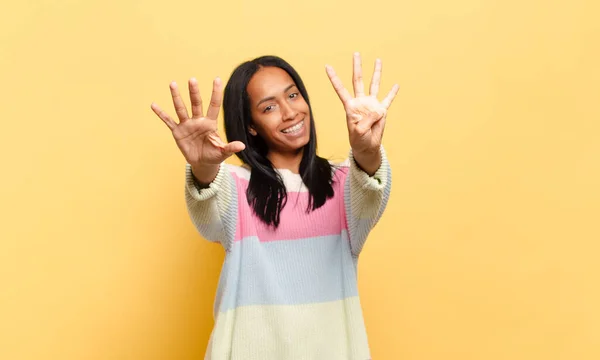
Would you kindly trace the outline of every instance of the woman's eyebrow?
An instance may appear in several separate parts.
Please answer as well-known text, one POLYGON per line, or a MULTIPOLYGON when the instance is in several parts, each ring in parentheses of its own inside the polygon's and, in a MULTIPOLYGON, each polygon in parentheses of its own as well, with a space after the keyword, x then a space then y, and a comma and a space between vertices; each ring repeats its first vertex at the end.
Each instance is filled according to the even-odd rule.
MULTIPOLYGON (((275 98, 274 96, 271 96, 264 98, 259 101, 256 106, 258 106, 262 103, 267 101, 274 100, 275 98)), ((283 90, 284 93, 291 89, 292 88, 296 86, 295 84, 292 84, 288 86, 283 90)))

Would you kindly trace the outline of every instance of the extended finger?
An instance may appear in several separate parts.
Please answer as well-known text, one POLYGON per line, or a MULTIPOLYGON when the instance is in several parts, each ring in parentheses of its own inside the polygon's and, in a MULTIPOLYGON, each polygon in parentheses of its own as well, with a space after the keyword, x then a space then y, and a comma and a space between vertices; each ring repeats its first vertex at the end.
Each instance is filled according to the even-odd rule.
POLYGON ((341 81, 337 75, 334 69, 330 65, 326 65, 326 71, 329 78, 338 96, 344 105, 344 106, 353 98, 348 91, 343 85, 341 81))
POLYGON ((177 123, 176 123, 171 119, 169 115, 164 112, 159 106, 152 102, 151 107, 151 108, 158 117, 172 130, 173 130, 177 127, 177 123))
POLYGON ((216 120, 221 106, 222 98, 222 85, 221 80, 218 76, 213 82, 213 89, 209 106, 207 113, 207 117, 210 119, 216 120))
POLYGON ((399 85, 397 84, 395 84, 386 97, 381 103, 386 109, 388 109, 396 96, 399 90, 399 85))
POLYGON ((192 118, 199 118, 203 116, 203 106, 198 84, 196 78, 191 78, 189 81, 189 89, 192 111, 192 118))
POLYGON ((177 84, 173 81, 170 85, 170 89, 175 109, 180 122, 184 122, 189 119, 188 111, 180 95, 177 84))
POLYGON ((355 97, 364 96, 364 87, 362 71, 362 67, 360 53, 356 52, 353 57, 353 84, 355 97))
POLYGON ((370 95, 376 97, 377 97, 379 89, 381 76, 382 68, 382 63, 380 59, 377 59, 375 63, 375 67, 373 76, 371 81, 370 90, 370 95))

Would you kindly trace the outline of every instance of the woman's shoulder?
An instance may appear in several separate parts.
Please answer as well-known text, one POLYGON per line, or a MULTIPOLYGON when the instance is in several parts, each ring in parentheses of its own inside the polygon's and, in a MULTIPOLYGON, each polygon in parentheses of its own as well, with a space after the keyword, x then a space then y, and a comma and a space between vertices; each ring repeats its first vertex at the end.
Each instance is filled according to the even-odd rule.
POLYGON ((235 177, 246 180, 250 179, 251 168, 247 165, 245 164, 239 165, 224 163, 223 164, 229 173, 235 177))
POLYGON ((329 164, 330 164, 332 168, 336 169, 345 168, 349 168, 350 166, 350 160, 351 159, 347 158, 342 161, 339 161, 329 160, 329 164))
POLYGON ((334 182, 339 184, 343 184, 349 172, 350 166, 350 162, 348 158, 344 159, 346 160, 341 161, 337 161, 329 160, 329 163, 331 167, 333 180, 334 182))
POLYGON ((329 160, 329 163, 331 167, 333 174, 347 174, 350 168, 350 160, 351 159, 347 158, 345 160, 341 161, 337 161, 329 160))

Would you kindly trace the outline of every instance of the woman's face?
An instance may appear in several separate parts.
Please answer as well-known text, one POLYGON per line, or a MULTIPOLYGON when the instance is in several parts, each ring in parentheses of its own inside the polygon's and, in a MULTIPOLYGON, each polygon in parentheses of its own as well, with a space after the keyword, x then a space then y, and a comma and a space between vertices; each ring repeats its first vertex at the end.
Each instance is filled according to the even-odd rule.
POLYGON ((249 130, 252 136, 261 136, 267 144, 270 152, 289 153, 295 153, 309 142, 310 134, 310 108, 294 82, 287 72, 277 67, 263 67, 252 76, 247 88, 253 122, 249 130))

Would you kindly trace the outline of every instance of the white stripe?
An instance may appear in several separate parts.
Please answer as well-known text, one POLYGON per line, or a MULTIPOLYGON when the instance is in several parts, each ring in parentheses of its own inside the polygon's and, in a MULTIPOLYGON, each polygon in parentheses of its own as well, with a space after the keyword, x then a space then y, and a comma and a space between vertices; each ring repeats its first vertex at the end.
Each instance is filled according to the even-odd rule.
MULTIPOLYGON (((292 172, 291 170, 285 169, 276 169, 282 178, 285 186, 288 192, 308 192, 307 188, 302 181, 301 176, 292 172)), ((234 174, 239 178, 250 181, 251 171, 248 165, 236 166, 238 165, 225 164, 227 169, 233 174, 234 174)), ((343 163, 339 164, 331 162, 333 174, 338 168, 347 168, 351 165, 349 159, 346 159, 343 163)))
POLYGON ((218 360, 310 360, 318 359, 337 360, 368 360, 370 356, 360 303, 357 296, 340 301, 292 306, 250 306, 233 309, 225 313, 219 313, 211 338, 205 359, 218 360))

